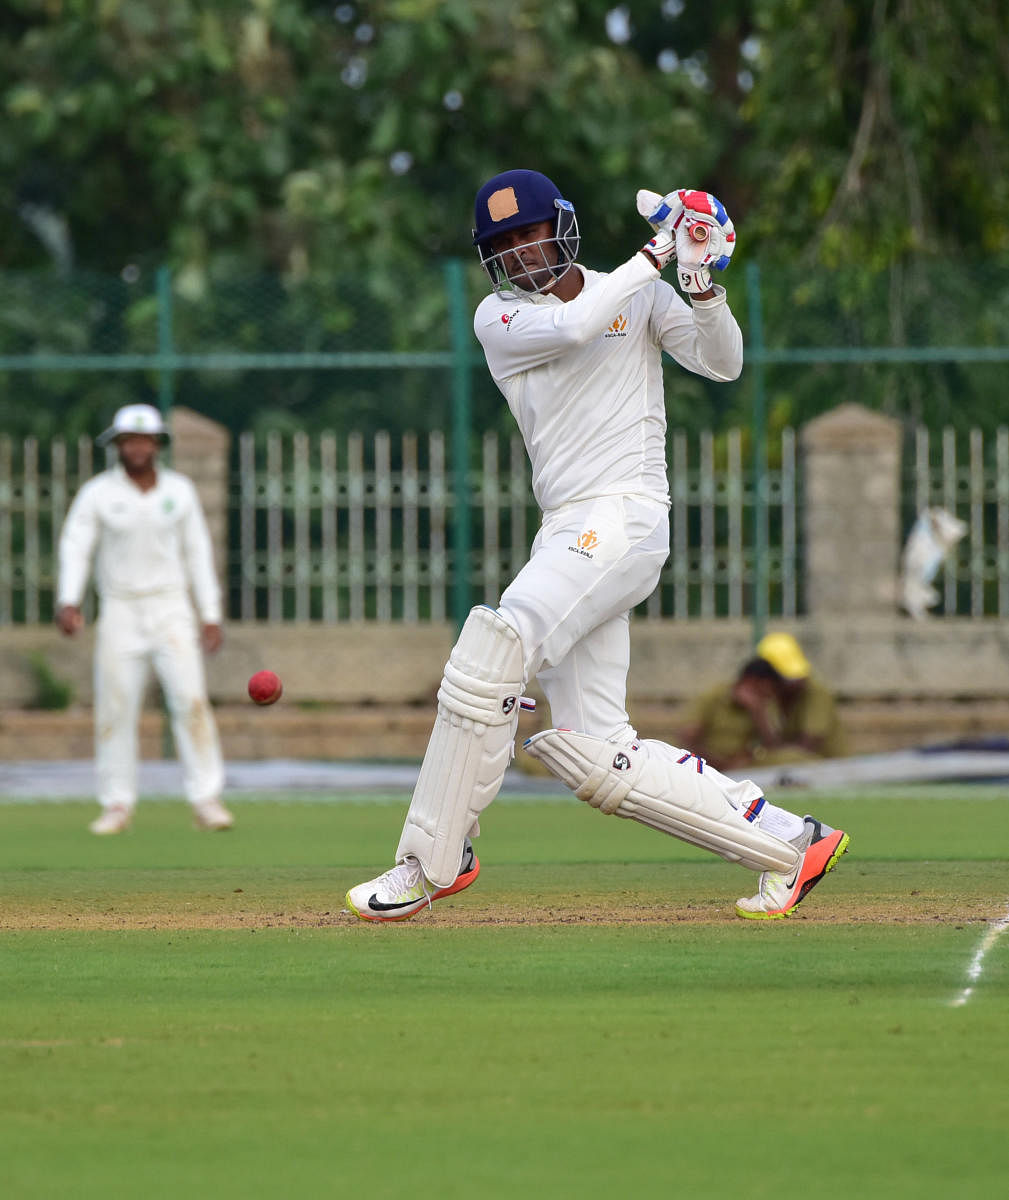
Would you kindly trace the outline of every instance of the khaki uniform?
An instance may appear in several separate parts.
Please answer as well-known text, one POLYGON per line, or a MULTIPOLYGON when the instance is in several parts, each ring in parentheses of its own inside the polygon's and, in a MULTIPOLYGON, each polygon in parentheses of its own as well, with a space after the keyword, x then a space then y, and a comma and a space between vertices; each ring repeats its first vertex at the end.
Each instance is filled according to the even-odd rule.
POLYGON ((763 745, 750 713, 733 699, 734 682, 717 686, 699 696, 691 706, 685 723, 689 729, 699 728, 704 753, 716 764, 745 758, 755 762, 776 763, 808 759, 840 757, 847 753, 846 739, 833 695, 828 687, 815 676, 809 676, 805 687, 787 713, 772 702, 769 706, 772 722, 785 745, 769 748, 763 745), (814 753, 797 744, 803 736, 821 739, 819 750, 814 753))

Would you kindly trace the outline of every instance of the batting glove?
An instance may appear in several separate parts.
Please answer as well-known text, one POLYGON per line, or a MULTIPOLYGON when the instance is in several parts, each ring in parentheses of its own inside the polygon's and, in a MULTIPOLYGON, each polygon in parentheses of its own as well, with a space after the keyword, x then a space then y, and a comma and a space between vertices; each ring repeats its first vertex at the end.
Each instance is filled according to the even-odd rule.
POLYGON ((642 252, 653 260, 658 270, 663 270, 677 255, 677 247, 675 235, 668 230, 658 229, 652 239, 642 247, 642 252))
POLYGON ((720 202, 709 193, 688 189, 680 189, 663 196, 644 189, 637 193, 638 212, 657 230, 667 230, 674 236, 680 286, 689 296, 709 291, 712 285, 709 268, 723 270, 728 266, 735 247, 735 231, 732 223, 720 202))
POLYGON ((679 207, 674 214, 668 207, 664 207, 663 197, 658 193, 642 189, 637 192, 637 207, 639 214, 647 220, 657 235, 641 251, 652 258, 660 271, 677 255, 675 236, 675 218, 682 216, 682 206, 679 202, 676 193, 671 193, 671 197, 679 207))

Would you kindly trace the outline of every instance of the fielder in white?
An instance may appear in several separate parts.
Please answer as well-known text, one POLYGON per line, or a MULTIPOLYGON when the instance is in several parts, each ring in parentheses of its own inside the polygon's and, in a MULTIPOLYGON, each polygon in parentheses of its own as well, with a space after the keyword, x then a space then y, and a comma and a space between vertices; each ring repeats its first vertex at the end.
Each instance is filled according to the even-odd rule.
POLYGON ((233 826, 233 816, 221 803, 224 773, 216 726, 206 692, 201 647, 211 654, 221 645, 221 601, 209 534, 195 487, 186 476, 157 464, 158 444, 168 436, 159 410, 139 403, 121 408, 97 443, 115 442, 120 462, 82 485, 69 510, 60 537, 57 624, 70 637, 83 627, 82 602, 93 565, 99 601, 94 664, 96 776, 101 815, 89 826, 95 834, 116 834, 129 827, 137 801, 137 757, 140 710, 151 666, 163 689, 178 753, 183 765, 185 789, 198 829, 225 830, 233 826))
POLYGON ((592 807, 651 826, 760 873, 755 894, 737 901, 738 916, 765 919, 788 915, 847 849, 848 834, 770 804, 751 781, 732 781, 686 750, 638 737, 626 711, 630 611, 654 590, 669 550, 662 351, 696 374, 720 381, 736 379, 742 368, 742 338, 722 288, 712 283, 710 269, 728 267, 735 241, 734 229, 719 201, 702 191, 638 192, 637 204, 655 234, 639 252, 607 275, 577 264, 579 237, 575 210, 545 175, 515 169, 491 178, 476 195, 474 241, 494 290, 478 306, 473 323, 491 373, 518 423, 531 461, 534 493, 544 516, 528 561, 494 608, 473 608, 445 667, 436 719, 391 870, 348 891, 347 906, 365 920, 400 920, 472 884, 481 869, 472 846, 480 813, 496 796, 511 756, 524 683, 537 677, 557 727, 531 737, 524 747, 592 807), (685 302, 660 273, 673 262, 685 302))

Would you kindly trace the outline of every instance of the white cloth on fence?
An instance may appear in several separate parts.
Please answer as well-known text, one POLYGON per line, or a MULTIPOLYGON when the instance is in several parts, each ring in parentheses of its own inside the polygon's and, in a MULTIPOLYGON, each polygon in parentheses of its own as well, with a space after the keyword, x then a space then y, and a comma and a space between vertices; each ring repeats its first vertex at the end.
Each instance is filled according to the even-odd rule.
POLYGON ((924 510, 919 514, 911 530, 902 552, 899 590, 901 606, 914 618, 919 619, 925 616, 928 609, 939 603, 939 593, 931 585, 940 568, 958 542, 966 535, 967 524, 944 509, 933 507, 924 510))

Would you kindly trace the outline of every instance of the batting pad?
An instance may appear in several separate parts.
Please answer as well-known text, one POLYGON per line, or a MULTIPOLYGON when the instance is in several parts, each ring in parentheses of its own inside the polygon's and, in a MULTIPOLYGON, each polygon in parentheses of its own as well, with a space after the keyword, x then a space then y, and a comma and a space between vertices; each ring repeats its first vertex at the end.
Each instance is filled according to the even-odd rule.
POLYGON ((513 753, 523 685, 523 654, 519 634, 493 609, 482 606, 470 611, 450 656, 438 694, 438 711, 397 851, 397 862, 410 855, 419 859, 428 880, 442 888, 457 878, 465 837, 476 830, 479 813, 496 797, 513 753))
POLYGON ((627 747, 595 736, 565 730, 551 729, 532 736, 524 747, 580 798, 604 813, 632 819, 756 871, 792 869, 798 863, 798 852, 791 844, 760 830, 731 802, 717 772, 706 773, 702 759, 657 742, 637 742, 627 747))

